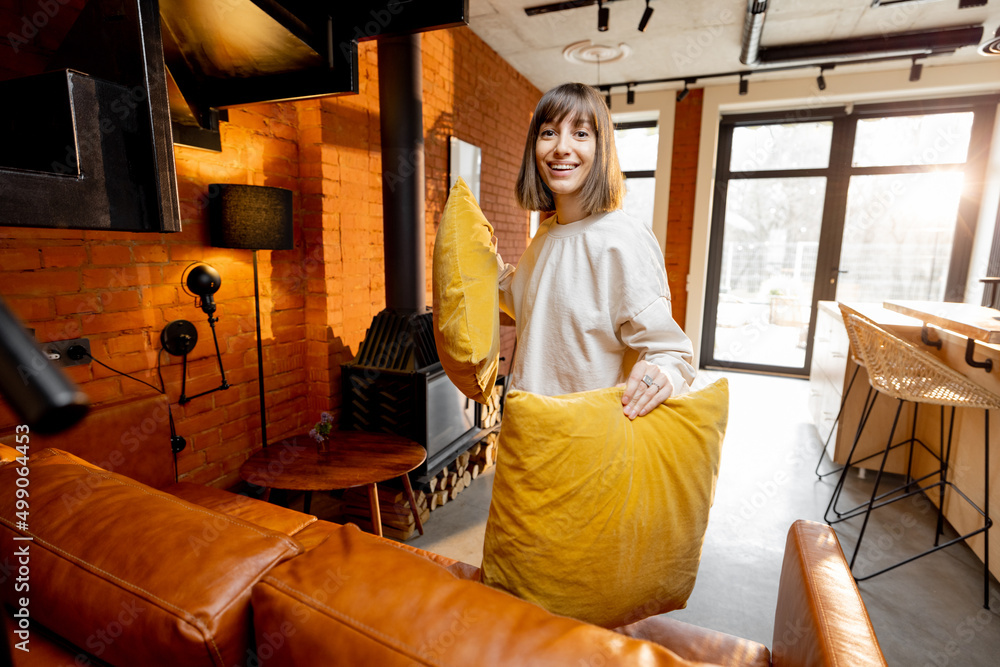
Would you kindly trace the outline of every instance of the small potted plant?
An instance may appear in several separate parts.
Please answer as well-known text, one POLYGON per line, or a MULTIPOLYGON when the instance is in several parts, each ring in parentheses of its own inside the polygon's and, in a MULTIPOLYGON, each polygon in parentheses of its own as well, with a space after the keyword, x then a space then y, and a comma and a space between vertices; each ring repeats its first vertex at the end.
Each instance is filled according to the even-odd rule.
POLYGON ((333 429, 333 420, 331 415, 327 412, 322 412, 320 421, 316 423, 314 428, 309 432, 309 436, 317 441, 318 445, 318 450, 322 452, 327 451, 329 436, 333 429))

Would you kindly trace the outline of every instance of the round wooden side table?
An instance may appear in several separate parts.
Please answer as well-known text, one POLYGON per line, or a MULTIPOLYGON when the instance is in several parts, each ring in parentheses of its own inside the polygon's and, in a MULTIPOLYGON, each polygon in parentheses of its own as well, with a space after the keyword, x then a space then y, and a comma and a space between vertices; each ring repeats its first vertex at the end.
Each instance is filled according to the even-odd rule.
POLYGON ((305 491, 304 510, 308 514, 311 504, 311 492, 367 486, 373 531, 382 537, 381 515, 377 490, 377 483, 401 476, 418 532, 423 535, 422 524, 410 482, 407 474, 423 463, 426 458, 426 450, 414 441, 390 434, 358 431, 333 431, 328 438, 326 451, 320 451, 317 442, 307 436, 295 436, 261 449, 243 464, 240 470, 241 477, 249 483, 266 488, 267 495, 274 488, 305 491))

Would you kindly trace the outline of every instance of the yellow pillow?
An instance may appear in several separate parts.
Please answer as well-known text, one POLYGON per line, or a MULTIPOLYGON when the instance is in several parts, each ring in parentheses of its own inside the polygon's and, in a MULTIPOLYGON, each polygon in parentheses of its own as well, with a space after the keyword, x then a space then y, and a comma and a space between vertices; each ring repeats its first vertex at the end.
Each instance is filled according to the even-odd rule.
POLYGON ((492 225, 487 221, 468 186, 460 177, 449 194, 436 237, 433 260, 433 311, 434 335, 439 357, 446 374, 465 396, 482 403, 487 403, 495 382, 499 365, 499 316, 498 271, 492 225))
POLYGON ((490 511, 485 538, 482 572, 483 582, 538 604, 552 612, 610 628, 684 607, 694 585, 718 473, 722 443, 728 416, 728 382, 724 378, 704 389, 671 399, 645 416, 631 421, 623 415, 620 387, 550 397, 515 391, 507 395, 490 511))

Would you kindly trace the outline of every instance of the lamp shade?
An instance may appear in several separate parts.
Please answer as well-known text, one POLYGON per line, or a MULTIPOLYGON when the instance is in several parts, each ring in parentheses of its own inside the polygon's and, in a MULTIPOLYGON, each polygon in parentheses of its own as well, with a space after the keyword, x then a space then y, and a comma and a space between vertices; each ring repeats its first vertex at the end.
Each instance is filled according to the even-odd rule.
POLYGON ((293 249, 292 214, 292 191, 284 188, 262 186, 227 184, 211 184, 208 210, 212 246, 218 247, 261 250, 293 249))

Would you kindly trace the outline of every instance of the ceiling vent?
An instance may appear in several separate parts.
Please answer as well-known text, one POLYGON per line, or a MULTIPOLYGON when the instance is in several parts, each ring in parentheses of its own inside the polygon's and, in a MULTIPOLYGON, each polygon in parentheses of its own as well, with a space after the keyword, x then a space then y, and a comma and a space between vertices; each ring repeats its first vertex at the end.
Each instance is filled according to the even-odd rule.
POLYGON ((631 56, 633 52, 631 47, 624 43, 614 46, 595 44, 589 40, 585 40, 568 45, 563 51, 564 58, 571 63, 587 65, 612 63, 623 60, 631 56))

